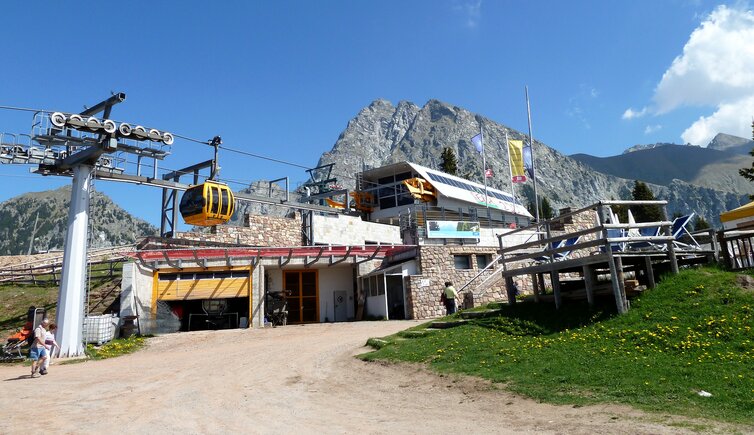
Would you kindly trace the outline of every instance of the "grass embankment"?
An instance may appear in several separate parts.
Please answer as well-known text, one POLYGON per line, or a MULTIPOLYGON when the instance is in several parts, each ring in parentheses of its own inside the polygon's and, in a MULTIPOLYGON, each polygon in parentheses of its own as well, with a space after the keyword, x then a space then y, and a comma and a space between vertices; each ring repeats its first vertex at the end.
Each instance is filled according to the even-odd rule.
MULTIPOLYGON (((52 281, 52 275, 41 275, 36 277, 41 283, 36 285, 30 284, 7 283, 0 285, 0 338, 4 343, 5 338, 20 329, 26 323, 28 308, 32 306, 46 309, 48 318, 55 319, 59 286, 52 281)), ((105 264, 91 266, 88 283, 95 292, 100 287, 119 280, 121 276, 121 268, 119 264, 114 267, 112 277, 110 274, 109 265, 105 264)))
POLYGON ((654 289, 632 302, 632 309, 626 315, 616 316, 608 308, 591 310, 584 304, 568 302, 557 312, 551 304, 520 304, 502 307, 502 315, 473 320, 462 326, 430 333, 406 332, 377 341, 380 349, 362 356, 368 360, 380 359, 426 363, 436 371, 467 374, 505 383, 511 391, 547 402, 563 404, 586 404, 609 402, 628 404, 646 410, 741 423, 754 423, 754 293, 736 286, 734 274, 710 268, 682 271, 679 275, 667 278, 654 289), (711 393, 711 397, 699 396, 700 391, 711 393))
POLYGON ((48 317, 55 319, 55 308, 57 303, 58 291, 58 286, 50 286, 19 284, 5 284, 0 287, 0 338, 4 342, 7 337, 21 328, 27 320, 27 312, 30 306, 47 309, 48 317))

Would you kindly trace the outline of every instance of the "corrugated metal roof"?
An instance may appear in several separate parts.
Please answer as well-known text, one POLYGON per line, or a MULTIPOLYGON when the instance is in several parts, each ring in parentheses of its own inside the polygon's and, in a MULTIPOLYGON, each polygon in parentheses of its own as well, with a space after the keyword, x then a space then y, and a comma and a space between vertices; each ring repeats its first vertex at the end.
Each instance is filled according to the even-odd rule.
POLYGON ((509 193, 492 187, 487 187, 486 192, 487 201, 485 203, 485 186, 462 178, 439 171, 424 167, 415 163, 405 162, 410 166, 426 180, 430 182, 440 194, 447 197, 471 203, 477 204, 483 207, 487 206, 532 219, 533 217, 526 208, 509 193))

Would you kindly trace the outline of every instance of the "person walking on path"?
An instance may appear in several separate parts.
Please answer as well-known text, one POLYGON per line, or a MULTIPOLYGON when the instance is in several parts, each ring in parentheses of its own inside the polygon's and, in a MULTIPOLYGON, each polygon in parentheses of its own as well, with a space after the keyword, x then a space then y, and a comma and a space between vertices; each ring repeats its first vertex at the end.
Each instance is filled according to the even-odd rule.
POLYGON ((46 374, 49 366, 51 362, 53 355, 54 348, 60 349, 60 348, 55 339, 55 332, 57 328, 56 323, 50 323, 47 329, 45 339, 45 345, 47 348, 47 357, 42 365, 41 374, 46 374))
POLYGON ((445 283, 445 287, 443 291, 445 298, 445 302, 447 315, 453 315, 456 311, 456 299, 458 295, 455 289, 452 284, 453 283, 449 281, 445 283))
POLYGON ((31 346, 29 355, 32 360, 31 377, 33 378, 39 368, 41 376, 47 373, 42 366, 47 358, 47 348, 45 344, 46 332, 46 328, 49 324, 49 320, 45 318, 39 326, 34 330, 34 340, 31 346))

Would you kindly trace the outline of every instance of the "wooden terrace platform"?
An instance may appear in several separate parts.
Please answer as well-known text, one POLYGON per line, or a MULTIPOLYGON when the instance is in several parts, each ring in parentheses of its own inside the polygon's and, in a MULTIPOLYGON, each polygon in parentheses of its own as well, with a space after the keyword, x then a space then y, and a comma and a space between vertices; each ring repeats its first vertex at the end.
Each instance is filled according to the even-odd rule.
POLYGON ((508 300, 515 304, 515 290, 512 284, 515 276, 528 275, 532 277, 535 300, 539 300, 545 288, 544 275, 549 275, 555 304, 559 308, 562 303, 561 275, 568 274, 583 282, 586 298, 593 305, 598 275, 608 275, 618 311, 622 313, 628 310, 625 285, 626 276, 630 271, 648 288, 654 287, 659 272, 677 273, 680 266, 709 263, 717 260, 718 252, 713 231, 709 246, 682 243, 671 234, 672 221, 649 222, 625 224, 609 222, 609 205, 635 206, 651 204, 665 206, 667 201, 602 201, 592 205, 560 216, 554 219, 500 235, 500 257, 499 262, 502 266, 502 276, 506 281, 508 300), (567 218, 582 213, 592 213, 595 217, 595 225, 554 235, 551 227, 567 218), (503 239, 519 231, 535 231, 546 236, 540 240, 503 248, 503 239), (638 231, 642 228, 661 228, 660 235, 642 236, 638 231), (578 237, 578 242, 568 246, 557 246, 560 242, 578 237))

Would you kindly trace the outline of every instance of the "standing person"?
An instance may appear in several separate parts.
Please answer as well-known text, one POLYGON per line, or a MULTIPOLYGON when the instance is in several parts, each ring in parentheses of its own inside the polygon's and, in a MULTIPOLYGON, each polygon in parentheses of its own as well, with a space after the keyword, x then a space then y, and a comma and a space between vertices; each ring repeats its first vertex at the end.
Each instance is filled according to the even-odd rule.
POLYGON ((55 339, 55 332, 57 328, 56 323, 50 323, 47 329, 45 339, 45 346, 47 347, 47 351, 48 355, 44 362, 40 371, 42 375, 46 374, 49 366, 51 364, 51 360, 53 356, 53 352, 54 348, 60 349, 60 348, 55 339))
POLYGON ((456 311, 456 299, 458 295, 455 289, 452 284, 453 283, 449 281, 445 283, 445 287, 443 291, 445 298, 445 303, 446 307, 447 315, 453 315, 456 311))
MULTIPOLYGON (((39 326, 34 330, 34 340, 31 346, 29 355, 32 360, 31 377, 33 378, 39 368, 41 368, 47 358, 47 349, 45 344, 46 332, 46 328, 49 324, 49 320, 45 318, 39 326)), ((46 371, 40 369, 40 374, 45 375, 46 371)))

